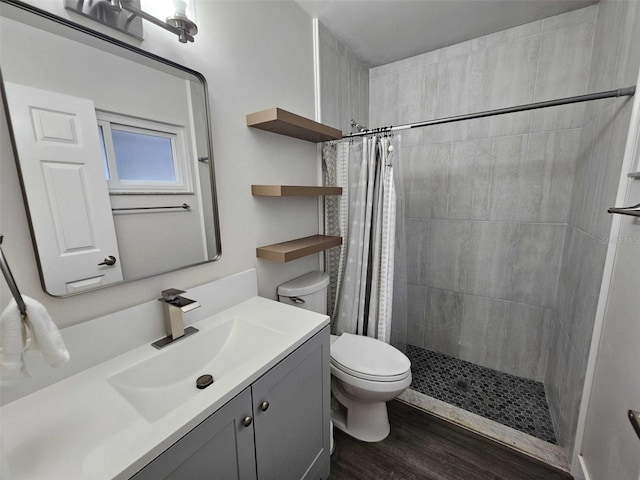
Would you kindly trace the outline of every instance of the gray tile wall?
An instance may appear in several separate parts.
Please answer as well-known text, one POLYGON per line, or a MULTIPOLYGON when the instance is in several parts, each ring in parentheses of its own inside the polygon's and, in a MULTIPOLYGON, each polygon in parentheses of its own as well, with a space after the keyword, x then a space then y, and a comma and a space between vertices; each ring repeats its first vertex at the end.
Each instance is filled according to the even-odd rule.
MULTIPOLYGON (((554 341, 558 306, 557 291, 579 153, 584 106, 580 105, 424 128, 402 133, 409 268, 409 343, 528 378, 545 380, 550 342, 554 341)), ((597 6, 535 22, 370 70, 370 117, 371 126, 393 125, 585 93, 589 84, 589 70, 596 28, 597 6)))
MULTIPOLYGON (((577 164, 558 290, 557 314, 558 320, 553 329, 546 380, 548 398, 559 441, 571 451, 575 442, 575 433, 602 276, 612 217, 605 210, 614 203, 618 184, 631 111, 631 99, 619 99, 590 102, 584 106, 577 164)), ((640 58, 640 1, 602 1, 599 5, 591 70, 588 91, 601 91, 635 84, 640 58)))
POLYGON ((337 40, 329 30, 320 23, 319 28, 319 42, 321 97, 321 121, 346 133, 351 132, 350 120, 352 119, 364 126, 369 126, 369 69, 342 43, 337 40))

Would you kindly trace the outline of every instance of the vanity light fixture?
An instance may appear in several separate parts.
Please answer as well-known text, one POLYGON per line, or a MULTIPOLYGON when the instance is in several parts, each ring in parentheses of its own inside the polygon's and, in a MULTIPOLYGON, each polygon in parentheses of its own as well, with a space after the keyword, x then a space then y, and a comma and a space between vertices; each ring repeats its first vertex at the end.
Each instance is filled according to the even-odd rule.
POLYGON ((141 9, 139 0, 64 0, 65 8, 137 38, 142 40, 142 19, 146 20, 175 34, 181 43, 193 42, 198 30, 197 26, 186 14, 187 4, 186 0, 172 0, 174 12, 164 21, 141 9))

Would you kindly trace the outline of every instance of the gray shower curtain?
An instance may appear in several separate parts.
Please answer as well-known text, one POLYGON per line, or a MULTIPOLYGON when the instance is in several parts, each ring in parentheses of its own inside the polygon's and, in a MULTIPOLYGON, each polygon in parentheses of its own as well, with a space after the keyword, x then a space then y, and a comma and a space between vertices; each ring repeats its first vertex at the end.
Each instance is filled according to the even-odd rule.
POLYGON ((325 144, 323 148, 323 161, 326 185, 343 187, 343 195, 339 197, 328 197, 325 202, 325 233, 343 237, 343 248, 330 250, 327 256, 326 268, 331 280, 327 309, 332 317, 332 330, 339 335, 344 332, 370 336, 403 348, 406 337, 406 259, 402 202, 402 180, 399 174, 399 138, 373 136, 356 141, 325 144))

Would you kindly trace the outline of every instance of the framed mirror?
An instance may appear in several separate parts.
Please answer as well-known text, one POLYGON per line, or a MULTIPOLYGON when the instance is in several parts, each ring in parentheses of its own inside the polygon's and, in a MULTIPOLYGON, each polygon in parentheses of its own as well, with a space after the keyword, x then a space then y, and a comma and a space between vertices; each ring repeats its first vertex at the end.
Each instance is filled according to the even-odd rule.
POLYGON ((43 287, 52 296, 72 295, 216 260, 221 252, 206 79, 199 73, 23 3, 3 0, 0 15, 0 53, 3 97, 43 287))

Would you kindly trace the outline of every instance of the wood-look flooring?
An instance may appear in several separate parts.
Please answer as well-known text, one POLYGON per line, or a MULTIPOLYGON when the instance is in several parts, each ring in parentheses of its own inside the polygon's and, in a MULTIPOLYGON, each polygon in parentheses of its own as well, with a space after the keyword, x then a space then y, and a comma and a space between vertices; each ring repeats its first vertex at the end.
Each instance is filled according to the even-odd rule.
POLYGON ((571 476, 528 458, 502 446, 398 401, 393 401, 388 404, 391 433, 384 441, 375 443, 360 442, 334 428, 336 450, 331 459, 331 474, 328 480, 524 480, 569 480, 571 476))

